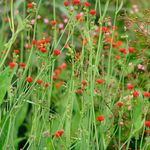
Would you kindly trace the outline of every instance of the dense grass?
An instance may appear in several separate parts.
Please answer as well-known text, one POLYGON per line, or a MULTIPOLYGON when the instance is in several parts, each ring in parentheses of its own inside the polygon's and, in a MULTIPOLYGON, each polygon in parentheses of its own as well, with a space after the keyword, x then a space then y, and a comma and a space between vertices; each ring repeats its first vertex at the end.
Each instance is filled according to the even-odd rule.
MULTIPOLYGON (((122 150, 134 149, 135 150, 150 150, 150 91, 150 73, 149 17, 150 13, 149 9, 143 10, 141 6, 137 5, 133 5, 127 1, 119 0, 110 1, 110 0, 103 1, 97 0, 89 3, 84 1, 75 0, 67 2, 56 0, 42 0, 31 2, 9 0, 11 2, 3 1, 0 26, 0 49, 1 53, 0 60, 0 149, 5 150, 9 149, 40 150, 122 150)), ((146 3, 142 2, 140 3, 146 7, 146 3)))

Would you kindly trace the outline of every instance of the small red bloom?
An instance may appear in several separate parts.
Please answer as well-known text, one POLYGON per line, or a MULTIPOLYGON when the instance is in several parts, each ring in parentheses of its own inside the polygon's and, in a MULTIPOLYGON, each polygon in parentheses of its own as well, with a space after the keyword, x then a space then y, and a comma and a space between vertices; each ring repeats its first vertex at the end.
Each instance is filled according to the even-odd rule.
POLYGON ((35 39, 33 39, 32 42, 33 46, 34 45, 37 43, 35 39))
POLYGON ((127 85, 128 90, 130 90, 134 89, 134 86, 130 84, 127 85))
POLYGON ((56 138, 59 138, 61 136, 63 136, 61 135, 65 132, 63 130, 59 130, 55 135, 56 138))
POLYGON ((87 85, 87 81, 83 80, 82 79, 81 84, 86 85, 87 85))
POLYGON ((97 84, 101 84, 105 81, 102 79, 97 79, 96 82, 97 84))
POLYGON ((123 105, 123 102, 119 101, 118 103, 117 101, 117 105, 120 107, 124 106, 123 105))
POLYGON ((76 5, 80 4, 80 0, 72 0, 72 2, 75 6, 76 5))
POLYGON ((150 97, 150 92, 145 92, 143 93, 144 97, 150 97))
POLYGON ((19 52, 19 50, 15 49, 13 52, 16 54, 20 53, 19 52))
POLYGON ((27 6, 28 8, 32 8, 33 6, 33 4, 32 3, 28 3, 27 6))
POLYGON ((36 82, 39 84, 42 84, 43 81, 40 79, 39 78, 36 82))
POLYGON ((140 94, 136 91, 134 91, 133 94, 134 97, 138 97, 139 95, 140 94))
POLYGON ((104 116, 100 115, 97 117, 97 121, 101 121, 100 122, 104 121, 104 116))
POLYGON ((145 125, 146 127, 150 127, 150 121, 145 121, 145 125))
POLYGON ((56 49, 54 50, 53 51, 54 56, 56 56, 60 55, 60 51, 56 49))
POLYGON ((90 10, 89 14, 90 13, 92 15, 96 15, 96 10, 92 10, 94 9, 90 10))
POLYGON ((25 63, 21 63, 23 62, 19 63, 19 66, 23 68, 25 68, 26 64, 25 66, 25 63))
POLYGON ((133 47, 129 47, 128 49, 129 53, 134 53, 134 51, 135 51, 133 47))
POLYGON ((64 1, 64 6, 68 6, 69 4, 69 2, 68 1, 64 1))
POLYGON ((126 49, 125 48, 121 48, 120 47, 119 52, 126 54, 126 49))
POLYGON ((49 83, 47 81, 44 86, 45 86, 46 89, 49 85, 49 83))
POLYGON ((58 78, 55 74, 53 77, 53 80, 57 80, 58 78))
POLYGON ((86 7, 90 7, 91 4, 88 2, 84 2, 83 6, 86 7))
POLYGON ((11 69, 15 67, 15 63, 14 62, 10 62, 9 64, 9 68, 11 68, 11 69))
POLYGON ((52 26, 56 25, 56 21, 55 20, 51 20, 53 21, 50 21, 50 23, 52 26))
POLYGON ((26 80, 27 82, 31 83, 33 81, 32 77, 27 77, 26 80))
POLYGON ((77 89, 76 92, 76 94, 82 95, 83 94, 82 89, 77 89))

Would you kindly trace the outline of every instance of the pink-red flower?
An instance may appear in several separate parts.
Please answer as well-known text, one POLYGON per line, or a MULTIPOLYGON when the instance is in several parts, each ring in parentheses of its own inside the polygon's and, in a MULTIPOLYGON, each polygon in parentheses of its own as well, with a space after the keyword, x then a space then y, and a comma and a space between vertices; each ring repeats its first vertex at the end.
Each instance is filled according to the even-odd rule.
POLYGON ((150 121, 145 121, 145 125, 146 127, 150 127, 150 121))
POLYGON ((89 13, 92 15, 96 15, 96 10, 91 9, 89 13))
POLYGON ((133 47, 129 47, 128 49, 129 53, 134 53, 134 51, 135 51, 133 47))
POLYGON ((103 115, 99 115, 98 117, 97 115, 97 121, 101 122, 104 121, 104 116, 103 115))
POLYGON ((27 6, 29 8, 33 8, 33 4, 32 3, 28 3, 27 6))
POLYGON ((80 4, 80 0, 72 0, 72 3, 75 5, 79 5, 80 4))
POLYGON ((27 76, 26 81, 30 83, 33 82, 33 81, 32 77, 28 77, 27 76))
POLYGON ((69 2, 68 1, 64 1, 64 6, 68 6, 69 4, 69 2))
POLYGON ((139 95, 140 94, 136 91, 134 91, 133 94, 134 97, 138 97, 139 95))
POLYGON ((56 49, 54 50, 53 51, 53 55, 56 56, 60 55, 60 51, 56 49))
POLYGON ((88 2, 84 2, 83 6, 86 7, 90 7, 91 4, 88 2))
POLYGON ((51 20, 53 21, 50 21, 50 25, 52 26, 56 25, 56 21, 55 20, 51 20))
POLYGON ((123 105, 123 102, 119 101, 118 103, 117 101, 117 106, 120 107, 124 106, 123 105))
POLYGON ((15 63, 14 62, 10 62, 9 64, 9 68, 11 68, 11 69, 15 67, 15 63))

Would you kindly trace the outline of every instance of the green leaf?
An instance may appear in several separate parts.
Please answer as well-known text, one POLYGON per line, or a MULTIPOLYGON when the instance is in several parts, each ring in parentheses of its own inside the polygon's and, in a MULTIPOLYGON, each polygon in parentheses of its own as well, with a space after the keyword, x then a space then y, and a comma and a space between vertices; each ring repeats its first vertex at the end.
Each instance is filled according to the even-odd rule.
POLYGON ((6 68, 3 72, 0 73, 0 105, 3 103, 4 97, 8 89, 11 84, 11 81, 13 76, 16 71, 17 67, 15 69, 11 70, 10 68, 6 68))

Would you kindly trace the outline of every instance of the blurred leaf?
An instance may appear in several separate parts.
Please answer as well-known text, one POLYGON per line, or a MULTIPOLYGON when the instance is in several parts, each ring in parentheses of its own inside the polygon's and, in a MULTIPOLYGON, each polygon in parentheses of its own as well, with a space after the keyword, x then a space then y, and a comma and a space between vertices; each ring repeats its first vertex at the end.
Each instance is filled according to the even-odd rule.
POLYGON ((2 73, 1 71, 0 78, 0 104, 2 104, 4 99, 4 97, 8 89, 11 84, 11 81, 14 74, 16 70, 17 69, 10 70, 10 68, 6 68, 2 73))

